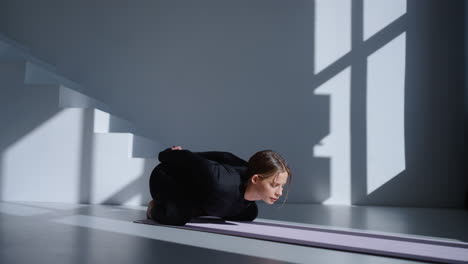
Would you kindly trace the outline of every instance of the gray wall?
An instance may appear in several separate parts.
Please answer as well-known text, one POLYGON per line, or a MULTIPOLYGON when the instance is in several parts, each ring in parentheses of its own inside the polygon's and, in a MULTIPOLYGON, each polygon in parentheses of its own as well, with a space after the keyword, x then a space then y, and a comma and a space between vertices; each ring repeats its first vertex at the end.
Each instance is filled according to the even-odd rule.
POLYGON ((465 1, 409 1, 407 21, 407 63, 405 101, 406 170, 391 180, 381 189, 359 202, 364 203, 392 205, 399 204, 408 206, 426 204, 463 207, 467 186, 465 150, 467 146, 465 121, 464 100, 466 88, 464 78, 466 70, 463 55, 466 49, 464 32, 465 14, 464 9, 465 1))
MULTIPOLYGON (((117 114, 134 122, 142 134, 168 144, 177 144, 193 150, 227 150, 246 159, 257 150, 271 148, 283 154, 293 169, 294 177, 289 200, 295 202, 321 202, 329 197, 329 159, 313 157, 313 147, 329 133, 329 98, 312 94, 317 80, 314 75, 314 1, 246 0, 238 1, 202 0, 132 1, 131 7, 127 1, 2 0, 0 4, 0 32, 32 49, 33 53, 54 65, 65 75, 85 86, 88 94, 108 104, 117 114)), ((405 108, 406 170, 370 195, 364 194, 366 156, 361 123, 365 121, 358 101, 352 102, 351 117, 352 172, 353 203, 454 207, 463 207, 467 181, 461 153, 465 147, 464 104, 464 36, 464 1, 439 1, 409 1, 404 25, 407 29, 407 53, 405 108)), ((352 89, 351 98, 366 98, 362 89, 352 89)), ((362 1, 352 1, 354 12, 362 6, 362 1)), ((365 81, 354 79, 352 85, 364 86, 365 81)))

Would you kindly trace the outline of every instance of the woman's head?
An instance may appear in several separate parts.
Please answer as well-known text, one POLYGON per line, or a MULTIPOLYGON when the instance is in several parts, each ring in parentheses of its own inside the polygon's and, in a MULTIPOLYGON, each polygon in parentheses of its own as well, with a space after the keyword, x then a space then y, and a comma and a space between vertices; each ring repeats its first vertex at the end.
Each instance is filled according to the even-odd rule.
POLYGON ((249 179, 247 189, 248 193, 247 196, 254 200, 262 200, 268 204, 272 204, 282 195, 283 187, 288 181, 291 182, 291 175, 290 170, 285 160, 277 153, 271 150, 264 150, 256 153, 249 159, 247 172, 249 179))

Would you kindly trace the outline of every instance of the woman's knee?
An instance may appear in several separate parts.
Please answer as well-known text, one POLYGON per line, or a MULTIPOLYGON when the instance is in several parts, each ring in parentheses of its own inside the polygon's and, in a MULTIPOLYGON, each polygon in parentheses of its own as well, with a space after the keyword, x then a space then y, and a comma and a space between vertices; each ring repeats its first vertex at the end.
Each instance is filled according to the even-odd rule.
POLYGON ((159 223, 167 225, 173 225, 182 226, 186 224, 191 218, 191 208, 188 206, 177 202, 169 201, 163 202, 158 200, 151 210, 151 218, 159 223))
POLYGON ((150 176, 149 185, 150 192, 153 199, 157 199, 159 195, 160 196, 171 196, 171 191, 174 187, 175 183, 168 173, 167 164, 159 163, 153 170, 150 176))

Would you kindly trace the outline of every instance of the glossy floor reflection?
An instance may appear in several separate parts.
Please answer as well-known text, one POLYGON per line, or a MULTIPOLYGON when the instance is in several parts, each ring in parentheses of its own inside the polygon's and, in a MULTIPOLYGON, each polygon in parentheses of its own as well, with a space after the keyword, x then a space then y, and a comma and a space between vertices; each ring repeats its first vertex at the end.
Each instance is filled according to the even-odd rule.
MULTIPOLYGON (((165 263, 338 263, 420 263, 414 261, 317 248, 298 246, 259 240, 164 227, 136 224, 131 221, 145 218, 145 207, 111 206, 21 202, 1 202, 0 207, 0 263, 165 263)), ((260 218, 311 224, 333 226, 339 228, 350 228, 407 234, 443 237, 466 240, 467 236, 466 227, 457 224, 468 221, 468 214, 464 211, 370 207, 357 207, 287 204, 281 208, 260 204, 260 218)))
POLYGON ((330 205, 308 204, 291 204, 270 206, 263 204, 259 204, 261 218, 292 222, 303 223, 342 228, 346 228, 403 234, 434 237, 465 242, 468 242, 468 211, 464 210, 428 208, 391 207, 369 206, 350 206, 330 205))

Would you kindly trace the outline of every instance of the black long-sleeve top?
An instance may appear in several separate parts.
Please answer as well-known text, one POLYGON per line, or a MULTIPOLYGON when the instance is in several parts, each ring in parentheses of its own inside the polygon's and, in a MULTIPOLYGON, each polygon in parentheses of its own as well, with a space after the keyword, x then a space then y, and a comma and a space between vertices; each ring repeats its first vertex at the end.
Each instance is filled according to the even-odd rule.
POLYGON ((253 201, 244 200, 244 196, 248 180, 247 169, 248 162, 228 152, 192 152, 188 150, 172 150, 169 148, 159 153, 159 159, 160 163, 166 163, 171 176, 176 177, 179 182, 190 185, 188 189, 192 190, 187 194, 206 215, 215 216, 230 220, 251 221, 257 217, 258 211, 257 204, 253 201))

